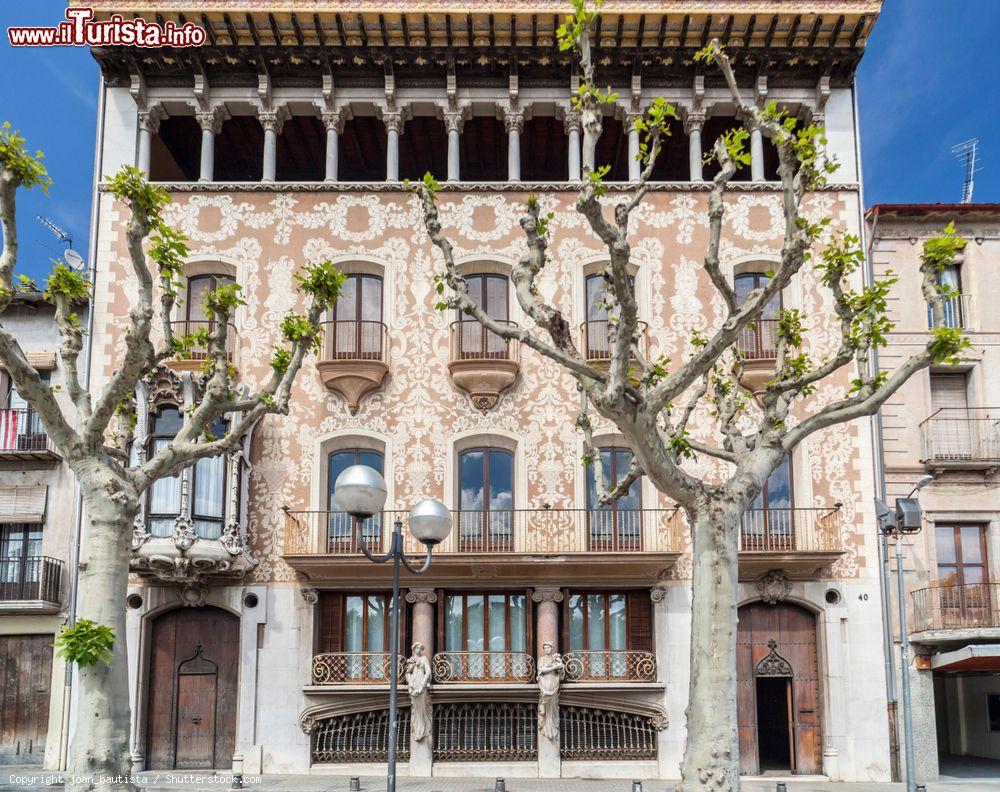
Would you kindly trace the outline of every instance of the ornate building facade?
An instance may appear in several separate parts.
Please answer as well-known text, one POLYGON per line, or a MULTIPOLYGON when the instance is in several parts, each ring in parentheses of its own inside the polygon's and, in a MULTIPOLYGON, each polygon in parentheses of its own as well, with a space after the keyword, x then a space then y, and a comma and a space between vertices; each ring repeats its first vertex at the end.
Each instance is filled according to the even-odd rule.
MULTIPOLYGON (((104 74, 99 172, 135 163, 171 192, 166 219, 190 238, 186 299, 175 320, 189 330, 205 324, 198 297, 215 281, 236 278, 246 299, 231 329, 233 364, 251 387, 267 376, 282 317, 297 303, 293 274, 305 261, 330 258, 350 279, 327 319, 322 348, 299 375, 289 416, 263 420, 240 452, 156 485, 136 526, 129 622, 134 761, 147 769, 229 767, 236 758, 248 772, 375 772, 387 756, 389 572, 362 556, 360 544, 385 550, 394 520, 422 498, 435 497, 453 509, 454 528, 422 577, 404 575, 403 645, 421 644, 411 667, 430 669, 401 717, 400 771, 415 776, 676 777, 683 747, 689 659, 691 540, 681 511, 643 480, 610 509, 597 505, 574 423, 578 399, 572 380, 552 363, 434 307, 437 262, 406 181, 430 171, 439 176, 441 215, 471 289, 494 318, 524 324, 508 275, 524 248, 519 205, 532 193, 552 212, 553 255, 539 288, 578 328, 580 346, 596 367, 609 357, 599 274, 607 255, 573 207, 580 170, 580 124, 569 100, 578 82, 571 59, 553 41, 563 3, 539 0, 423 9, 423 4, 293 2, 270 14, 264 4, 157 4, 156 17, 205 25, 209 43, 187 51, 95 50, 104 74), (339 510, 331 487, 340 471, 357 462, 379 468, 388 484, 387 512, 360 524, 339 510)), ((680 113, 634 228, 635 276, 649 353, 681 355, 692 330, 708 331, 722 321, 724 306, 701 271, 710 167, 701 156, 737 120, 725 87, 691 58, 713 36, 726 41, 748 94, 827 125, 830 147, 841 163, 836 182, 807 198, 808 214, 857 234, 862 228, 853 75, 881 3, 876 0, 759 1, 753 14, 734 3, 646 2, 607 2, 595 38, 599 79, 619 92, 606 114, 596 159, 608 164, 611 201, 636 178, 637 119, 654 97, 667 97, 680 113)), ((741 532, 739 686, 744 772, 776 770, 848 780, 885 780, 889 765, 872 501, 874 476, 869 425, 861 422, 818 434, 779 467, 741 532)), ((773 151, 754 135, 752 165, 739 174, 728 196, 723 261, 738 290, 756 287, 780 254, 783 219, 773 151)), ((123 209, 98 188, 95 376, 110 374, 133 288, 124 262, 123 209)), ((170 440, 199 386, 197 359, 170 361, 145 387, 137 455, 170 440)), ((839 340, 830 298, 807 267, 780 298, 811 316, 810 352, 822 356, 839 340)), ((760 373, 773 366, 773 319, 764 319, 742 343, 760 373)), ((603 466, 613 481, 627 467, 627 450, 609 425, 597 428, 603 466)), ((95 2, 99 12, 154 14, 141 3, 95 2)), ((695 433, 711 431, 706 409, 695 433)))

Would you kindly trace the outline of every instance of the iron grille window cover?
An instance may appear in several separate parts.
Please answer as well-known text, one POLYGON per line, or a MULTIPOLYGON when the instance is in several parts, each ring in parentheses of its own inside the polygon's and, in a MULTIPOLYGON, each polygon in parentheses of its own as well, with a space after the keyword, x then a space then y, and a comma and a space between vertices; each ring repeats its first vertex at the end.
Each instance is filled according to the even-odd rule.
MULTIPOLYGON (((385 709, 356 713, 328 718, 317 721, 313 734, 312 763, 374 762, 387 762, 388 756, 389 711, 385 709)), ((410 749, 409 709, 400 709, 398 713, 397 754, 400 761, 408 761, 410 749)))
POLYGON ((475 702, 467 703, 437 704, 434 708, 434 736, 433 757, 434 761, 513 761, 537 759, 537 705, 528 703, 475 702))
POLYGON ((560 757, 564 760, 647 760, 657 758, 657 731, 650 718, 640 715, 580 707, 564 706, 560 708, 560 757))

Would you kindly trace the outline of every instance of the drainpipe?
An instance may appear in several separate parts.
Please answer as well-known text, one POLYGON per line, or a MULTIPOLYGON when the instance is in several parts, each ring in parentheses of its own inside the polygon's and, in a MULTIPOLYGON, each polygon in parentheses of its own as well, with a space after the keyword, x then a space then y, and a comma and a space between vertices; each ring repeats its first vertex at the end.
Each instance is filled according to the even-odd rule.
MULTIPOLYGON (((106 84, 102 73, 100 78, 95 147, 89 246, 88 257, 91 292, 84 351, 85 367, 82 377, 82 387, 89 392, 92 363, 92 344, 95 312, 94 295, 96 280, 97 239, 100 214, 100 196, 98 187, 103 169, 103 156, 105 129, 106 84)), ((78 481, 74 476, 74 494, 73 533, 71 541, 71 558, 69 566, 69 597, 67 621, 69 626, 75 624, 78 595, 79 562, 83 519, 83 495, 78 481)), ((63 693, 63 717, 58 770, 67 770, 71 716, 73 673, 72 664, 66 663, 63 693)))
MULTIPOLYGON (((878 530, 879 575, 885 675, 886 680, 887 714, 890 742, 891 778, 897 782, 900 778, 898 732, 897 727, 897 695, 894 672, 892 625, 890 615, 890 598, 891 594, 888 544, 884 534, 878 530)), ((863 167, 861 158, 857 82, 852 87, 856 159, 858 176, 861 220, 860 227, 861 242, 866 252, 866 266, 864 271, 866 286, 875 282, 874 261, 874 247, 877 240, 878 208, 873 209, 871 240, 867 239, 864 211, 863 167)), ((876 498, 886 501, 886 485, 883 422, 881 408, 871 418, 872 453, 875 477, 874 484, 876 498)), ((876 347, 872 351, 870 367, 873 371, 879 371, 879 353, 876 347)))

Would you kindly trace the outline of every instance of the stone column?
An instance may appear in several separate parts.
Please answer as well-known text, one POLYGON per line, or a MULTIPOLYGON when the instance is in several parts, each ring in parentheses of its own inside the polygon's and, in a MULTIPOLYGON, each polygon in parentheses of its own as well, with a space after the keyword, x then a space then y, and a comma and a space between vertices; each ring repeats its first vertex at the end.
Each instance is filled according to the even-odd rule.
POLYGON ((643 117, 643 113, 634 113, 630 112, 625 115, 625 123, 628 135, 628 180, 634 182, 640 179, 642 169, 642 165, 639 158, 640 154, 640 147, 639 132, 636 126, 636 122, 643 117))
POLYGON ((580 113, 576 111, 567 111, 564 118, 564 125, 568 138, 568 180, 572 182, 579 182, 581 178, 581 138, 582 126, 580 113))
POLYGON ((444 120, 448 138, 447 161, 447 180, 453 182, 460 180, 460 137, 464 124, 464 119, 461 110, 449 110, 444 112, 444 120))
POLYGON ((322 121, 326 130, 325 174, 323 179, 327 182, 336 182, 338 177, 339 136, 343 131, 343 118, 339 112, 323 112, 322 121))
POLYGON ((138 115, 138 142, 136 167, 148 177, 149 173, 151 157, 151 143, 152 135, 157 133, 160 123, 165 114, 161 106, 157 105, 148 110, 139 110, 138 115))
POLYGON ((754 128, 750 134, 751 172, 751 178, 753 182, 765 181, 764 162, 763 136, 760 128, 754 128))
POLYGON ((196 113, 196 118, 202 131, 200 159, 200 169, 199 182, 211 182, 214 177, 214 137, 221 131, 222 117, 215 110, 196 113))
POLYGON ((518 182, 521 178, 520 143, 520 134, 523 128, 524 117, 522 112, 506 111, 504 117, 505 126, 508 137, 508 180, 512 182, 518 182))
POLYGON ((263 111, 258 116, 264 132, 263 171, 262 182, 274 182, 276 175, 276 143, 278 134, 280 134, 283 121, 282 115, 276 111, 263 111))
POLYGON ((403 123, 401 111, 383 111, 382 118, 387 132, 386 173, 386 181, 394 182, 399 180, 399 136, 402 132, 403 123))
MULTIPOLYGON (((413 605, 412 612, 412 638, 414 643, 421 643, 424 647, 424 653, 433 666, 434 642, 434 606, 438 598, 436 592, 430 588, 413 588, 406 593, 405 600, 413 605)), ((420 741, 414 740, 411 735, 410 745, 409 775, 416 777, 430 777, 432 773, 432 755, 433 737, 420 741)), ((412 647, 401 648, 401 656, 409 657, 412 652, 412 647)), ((402 684, 402 695, 406 694, 405 681, 401 680, 402 684)))
POLYGON ((689 154, 690 182, 700 182, 704 180, 703 173, 703 160, 702 131, 706 117, 704 112, 689 112, 685 118, 684 129, 689 138, 689 154))
MULTIPOLYGON (((559 605, 563 600, 563 593, 557 588, 536 588, 532 595, 532 601, 538 604, 536 632, 536 658, 544 653, 542 648, 545 643, 552 643, 556 652, 560 652, 559 639, 559 605)), ((538 772, 540 778, 557 778, 561 776, 560 748, 558 739, 550 741, 539 729, 538 738, 538 772)))

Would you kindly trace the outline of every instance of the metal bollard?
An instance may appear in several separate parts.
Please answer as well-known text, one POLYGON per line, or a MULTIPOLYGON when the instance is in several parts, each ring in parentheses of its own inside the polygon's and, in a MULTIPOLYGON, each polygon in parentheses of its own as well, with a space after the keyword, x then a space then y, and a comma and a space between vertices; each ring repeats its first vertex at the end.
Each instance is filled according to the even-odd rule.
POLYGON ((787 786, 785 782, 781 781, 776 781, 776 792, 787 792, 787 786))
POLYGON ((231 789, 236 790, 240 790, 244 788, 243 781, 243 756, 239 752, 233 755, 232 772, 232 780, 231 789))
POLYGON ((360 781, 359 777, 350 777, 349 784, 349 788, 350 792, 359 792, 361 788, 360 785, 360 781))
POLYGON ((501 777, 495 778, 495 783, 494 792, 506 792, 506 788, 505 779, 501 777))
POLYGON ((926 785, 922 784, 917 784, 916 787, 916 792, 926 792, 926 785))
POLYGON ((643 792, 641 780, 632 780, 632 792, 643 792))

